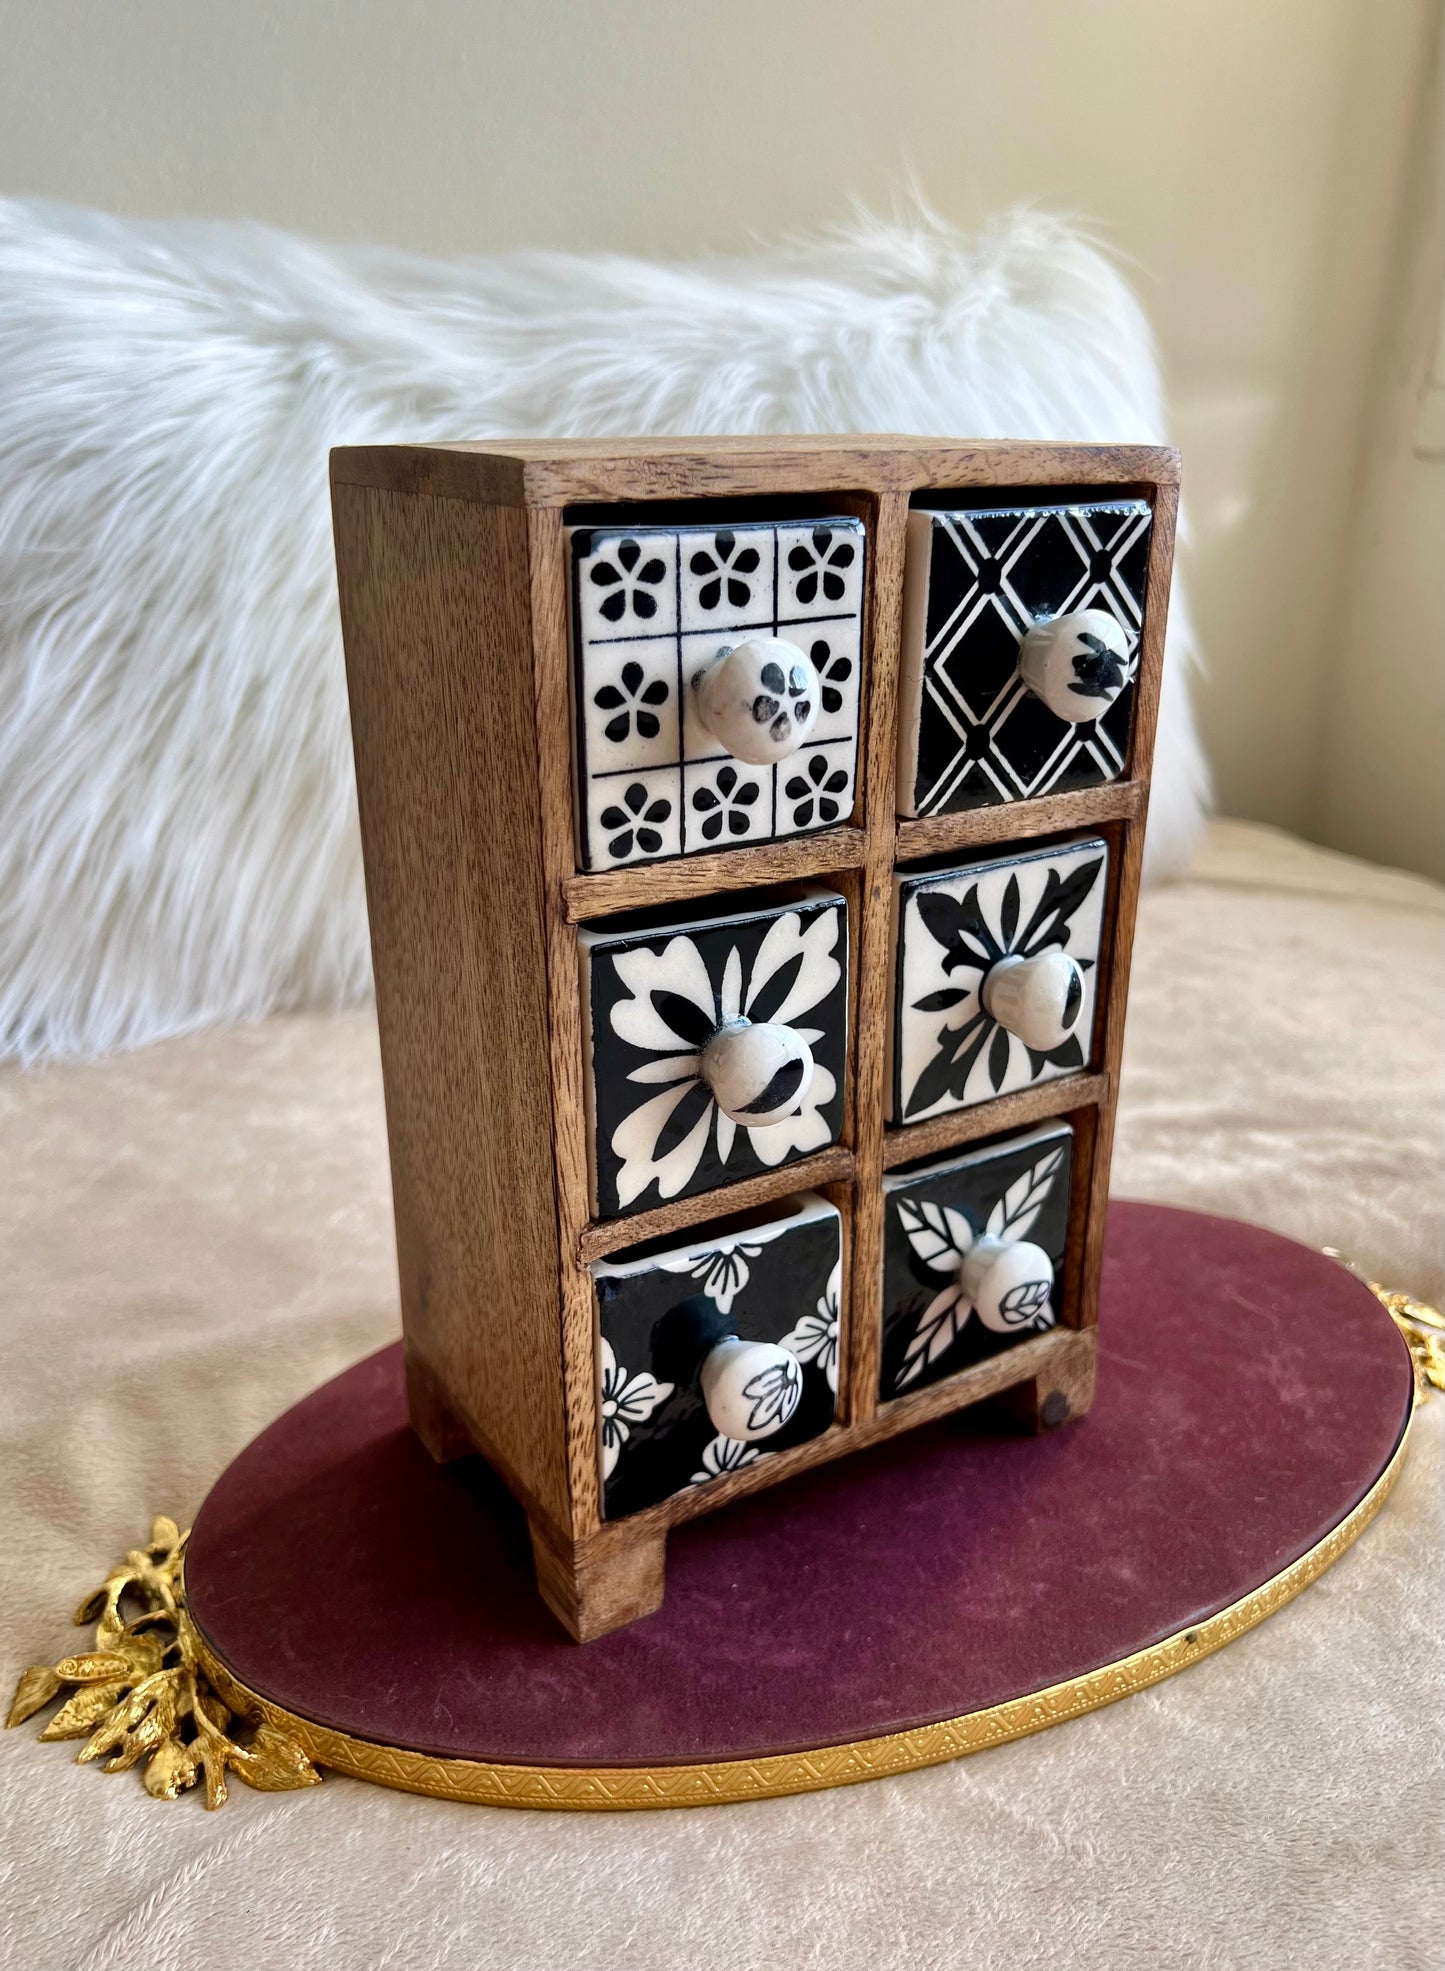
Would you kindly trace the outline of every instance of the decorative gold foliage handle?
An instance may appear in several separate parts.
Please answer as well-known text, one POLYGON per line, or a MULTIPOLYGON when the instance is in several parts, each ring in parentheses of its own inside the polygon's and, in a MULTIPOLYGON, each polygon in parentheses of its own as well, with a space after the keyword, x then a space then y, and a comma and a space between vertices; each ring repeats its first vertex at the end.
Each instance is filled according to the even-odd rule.
POLYGON ((74 1614, 76 1625, 95 1624, 94 1647, 49 1666, 32 1666, 22 1673, 6 1724, 17 1726, 67 1691, 65 1699, 39 1735, 44 1740, 84 1738, 78 1762, 103 1761, 105 1771, 126 1771, 144 1761, 143 1784, 153 1797, 171 1799, 203 1780, 208 1809, 226 1801, 228 1771, 259 1791, 279 1791, 320 1784, 321 1775, 295 1741, 269 1722, 249 1731, 214 1692, 201 1669, 198 1641, 185 1604, 183 1565, 186 1536, 168 1516, 156 1517, 147 1546, 129 1551, 74 1614))
MULTIPOLYGON (((1403 1335, 1411 1354, 1415 1371, 1416 1401, 1422 1400, 1430 1390, 1445 1391, 1445 1318, 1439 1311, 1407 1294, 1389 1289, 1374 1281, 1363 1281, 1390 1314, 1403 1335)), ((1360 1278, 1359 1272, 1348 1255, 1333 1247, 1323 1247, 1322 1251, 1360 1278)))

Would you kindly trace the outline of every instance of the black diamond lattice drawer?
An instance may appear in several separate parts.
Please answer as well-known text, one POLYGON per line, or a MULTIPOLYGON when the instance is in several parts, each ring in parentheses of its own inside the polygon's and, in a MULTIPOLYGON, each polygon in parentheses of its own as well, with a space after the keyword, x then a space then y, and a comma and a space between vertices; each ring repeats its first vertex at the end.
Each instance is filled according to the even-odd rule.
POLYGON ((1143 500, 1089 500, 1066 504, 1000 505, 996 500, 910 514, 900 689, 898 806, 901 814, 923 816, 1030 798, 1110 782, 1123 771, 1132 723, 1151 529, 1151 507, 1143 500))

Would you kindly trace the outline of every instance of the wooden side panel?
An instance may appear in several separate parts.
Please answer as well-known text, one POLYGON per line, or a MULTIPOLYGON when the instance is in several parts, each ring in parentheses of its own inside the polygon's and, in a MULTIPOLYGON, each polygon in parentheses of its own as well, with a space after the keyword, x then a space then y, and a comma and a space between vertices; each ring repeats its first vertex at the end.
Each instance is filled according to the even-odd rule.
POLYGON ((1097 1322, 1110 1173, 1130 973, 1160 695, 1178 506, 1178 485, 1162 483, 1156 489, 1134 728, 1126 772, 1145 792, 1136 817, 1105 830, 1111 846, 1111 903, 1106 909, 1104 975, 1099 982, 1103 1025, 1098 1064, 1108 1081, 1108 1097, 1097 1109, 1088 1207, 1083 1226, 1077 1306, 1079 1325, 1092 1326, 1097 1322))
POLYGON ((527 524, 522 510, 341 485, 333 488, 336 540, 392 1163, 403 1313, 409 1357, 534 1513, 565 1528, 569 1515, 558 1299, 558 1240, 534 710, 527 524))

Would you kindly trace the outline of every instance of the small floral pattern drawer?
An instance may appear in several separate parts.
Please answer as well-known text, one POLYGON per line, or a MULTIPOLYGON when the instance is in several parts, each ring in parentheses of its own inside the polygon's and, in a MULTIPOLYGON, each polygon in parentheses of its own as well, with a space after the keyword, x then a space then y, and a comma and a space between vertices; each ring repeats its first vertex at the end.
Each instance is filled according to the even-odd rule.
POLYGON ((1101 923, 1107 884, 1108 848, 1100 838, 1089 838, 935 871, 899 871, 895 876, 896 948, 890 1040, 889 1121, 904 1124, 985 1101, 1085 1067, 1091 1052, 1101 923))
POLYGON ((903 815, 924 816, 1032 798, 1112 781, 1124 768, 1131 728, 1152 519, 1148 503, 1131 499, 1095 499, 1060 505, 1002 506, 996 493, 990 501, 912 513, 909 520, 900 696, 898 807, 903 815))
POLYGON ((836 1405, 842 1264, 838 1210, 817 1195, 804 1192, 744 1221, 731 1221, 696 1234, 689 1243, 658 1242, 634 1256, 595 1262, 592 1267, 599 1317, 599 1432, 606 1519, 617 1519, 817 1435, 831 1423, 836 1405))
POLYGON ((848 1038, 848 926, 845 899, 825 886, 804 885, 769 903, 693 917, 676 910, 621 929, 621 920, 579 934, 585 1021, 594 1215, 609 1217, 726 1184, 811 1153, 836 1141, 842 1125, 848 1038))
POLYGON ((1066 1247, 1073 1141, 1071 1126, 1055 1121, 1020 1135, 988 1142, 950 1159, 885 1177, 884 1320, 879 1397, 887 1401, 944 1378, 1054 1325, 1057 1317, 1055 1281, 1066 1247))
POLYGON ((704 528, 575 526, 569 529, 579 866, 586 871, 764 841, 827 827, 848 819, 854 808, 865 552, 864 525, 847 516, 785 524, 750 521, 704 528))

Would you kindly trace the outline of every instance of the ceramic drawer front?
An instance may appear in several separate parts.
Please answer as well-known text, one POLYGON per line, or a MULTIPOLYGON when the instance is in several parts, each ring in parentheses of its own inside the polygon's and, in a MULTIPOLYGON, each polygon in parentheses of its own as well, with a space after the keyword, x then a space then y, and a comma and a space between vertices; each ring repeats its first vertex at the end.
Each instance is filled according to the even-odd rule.
POLYGON ((658 1241, 635 1256, 593 1264, 599 1323, 599 1434, 606 1519, 617 1519, 816 1436, 829 1426, 836 1408, 842 1270, 840 1214, 820 1196, 805 1192, 754 1215, 695 1232, 686 1243, 658 1241), (706 1365, 714 1348, 742 1362, 732 1387, 721 1391, 706 1365), (755 1431, 750 1440, 719 1429, 718 1416, 735 1429, 755 1431), (742 1398, 743 1411, 726 1410, 742 1398))
POLYGON ((812 521, 741 521, 730 527, 569 527, 578 861, 584 871, 745 845, 834 826, 851 818, 855 796, 865 539, 862 523, 844 515, 812 521), (742 680, 700 684, 727 651, 742 680))
POLYGON ((579 932, 593 1215, 606 1218, 646 1209, 774 1169, 836 1143, 842 1126, 848 1046, 848 921, 844 898, 822 885, 799 885, 769 900, 690 916, 685 906, 622 927, 604 925, 579 932))
POLYGON ((1093 1047, 1098 957, 1108 874, 1108 847, 1101 838, 1087 837, 938 868, 895 872, 895 941, 888 1100, 888 1121, 901 1125, 994 1099, 1087 1067, 1093 1047))
POLYGON ((1013 505, 997 493, 909 515, 900 688, 898 806, 902 815, 923 816, 1033 798, 1110 782, 1124 771, 1132 722, 1152 518, 1147 502, 1107 496, 1054 505, 1013 505))
POLYGON ((1058 1289, 1067 1242, 1073 1139, 1071 1125, 1057 1122, 972 1147, 968 1152, 885 1177, 884 1314, 879 1399, 889 1402, 1011 1348, 1057 1324, 1058 1289))

